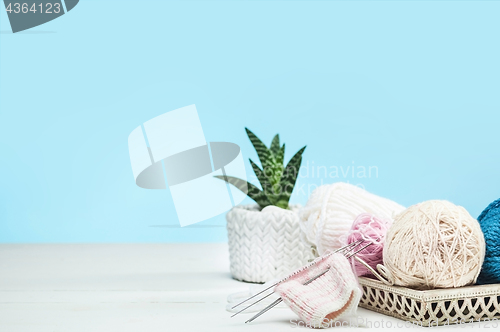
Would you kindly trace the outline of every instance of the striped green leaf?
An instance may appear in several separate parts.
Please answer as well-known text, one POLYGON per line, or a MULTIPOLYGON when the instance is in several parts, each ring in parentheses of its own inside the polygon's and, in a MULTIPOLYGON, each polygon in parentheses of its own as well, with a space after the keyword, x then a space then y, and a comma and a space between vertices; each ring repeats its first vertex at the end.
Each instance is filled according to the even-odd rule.
POLYGON ((283 144, 283 145, 279 150, 275 157, 276 164, 282 165, 283 169, 284 168, 283 164, 284 164, 285 144, 283 144))
POLYGON ((279 134, 276 134, 272 141, 270 148, 270 150, 273 154, 276 160, 277 153, 278 155, 280 148, 280 143, 279 134))
POLYGON ((305 146, 301 149, 291 158, 286 167, 284 166, 285 144, 280 147, 280 139, 278 134, 274 136, 269 149, 252 131, 245 127, 248 136, 257 153, 261 166, 260 167, 250 159, 251 165, 261 185, 262 190, 248 182, 234 177, 226 176, 215 176, 229 183, 245 193, 263 208, 269 205, 274 205, 286 209, 290 208, 288 206, 291 194, 296 183, 302 160, 302 155, 306 147, 305 146))
MULTIPOLYGON (((262 191, 267 195, 270 191, 272 188, 271 182, 270 182, 268 177, 265 175, 263 170, 250 159, 249 160, 250 162, 255 174, 261 185, 262 191)), ((270 199, 271 203, 273 202, 270 199)))
POLYGON ((288 203, 289 200, 296 182, 302 161, 302 155, 306 148, 305 146, 299 150, 290 160, 287 165, 283 173, 282 179, 280 183, 281 187, 281 192, 280 197, 278 201, 285 201, 288 203))
POLYGON ((262 168, 266 174, 266 170, 273 162, 274 164, 274 158, 271 152, 263 142, 252 132, 247 128, 245 128, 245 129, 250 140, 256 151, 258 156, 261 163, 262 168))
POLYGON ((252 199, 262 208, 267 206, 272 204, 271 203, 263 191, 262 191, 254 185, 246 181, 232 176, 217 175, 213 176, 224 181, 234 186, 241 191, 247 195, 252 199))

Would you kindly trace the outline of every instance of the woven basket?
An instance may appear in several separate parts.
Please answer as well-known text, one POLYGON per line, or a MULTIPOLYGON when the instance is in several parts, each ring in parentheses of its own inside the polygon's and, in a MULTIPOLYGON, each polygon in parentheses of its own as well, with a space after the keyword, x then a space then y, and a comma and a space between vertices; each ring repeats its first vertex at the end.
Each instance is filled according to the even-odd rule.
POLYGON ((233 278, 243 281, 258 283, 263 283, 273 279, 281 277, 306 264, 308 260, 314 258, 310 248, 301 240, 299 218, 297 212, 299 206, 291 206, 291 210, 285 210, 271 205, 260 211, 257 205, 244 205, 235 207, 226 214, 230 260, 230 268, 233 278))
POLYGON ((363 295, 359 305, 361 307, 404 320, 412 322, 413 324, 427 327, 439 325, 447 325, 491 320, 500 318, 500 284, 461 287, 457 288, 428 290, 422 291, 396 286, 390 286, 378 280, 361 277, 359 282, 363 289, 363 295))

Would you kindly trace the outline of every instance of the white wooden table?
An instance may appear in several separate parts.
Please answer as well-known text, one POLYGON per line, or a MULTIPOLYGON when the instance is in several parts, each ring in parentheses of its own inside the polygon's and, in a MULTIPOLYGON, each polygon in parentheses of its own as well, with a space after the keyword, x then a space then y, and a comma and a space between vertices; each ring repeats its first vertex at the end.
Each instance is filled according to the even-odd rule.
MULTIPOLYGON (((230 279, 227 244, 48 244, 26 245, 2 244, 0 248, 0 332, 27 331, 31 332, 46 331, 124 332, 133 331, 149 332, 162 331, 270 331, 289 331, 297 326, 289 322, 298 318, 287 308, 275 308, 250 324, 243 324, 250 314, 230 318, 230 313, 225 310, 227 295, 247 290, 250 285, 230 279)), ((362 320, 381 323, 382 319, 385 323, 383 330, 387 330, 387 322, 391 322, 393 330, 398 331, 396 324, 402 321, 358 308, 358 315, 362 320)), ((456 328, 440 326, 439 331, 456 328)))

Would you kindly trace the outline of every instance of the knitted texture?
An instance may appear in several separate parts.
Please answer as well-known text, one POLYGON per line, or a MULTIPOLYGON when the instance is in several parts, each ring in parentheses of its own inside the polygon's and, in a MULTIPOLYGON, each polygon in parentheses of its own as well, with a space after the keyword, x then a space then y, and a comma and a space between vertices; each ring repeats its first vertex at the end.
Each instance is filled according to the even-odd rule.
POLYGON ((485 257, 480 274, 478 278, 478 284, 483 284, 500 283, 500 198, 490 204, 480 215, 478 219, 485 238, 486 246, 485 257))
POLYGON ((362 213, 369 213, 384 219, 392 219, 395 215, 404 210, 404 207, 390 200, 370 193, 365 190, 351 184, 339 182, 333 184, 320 186, 313 191, 306 205, 300 212, 301 226, 303 230, 306 242, 316 246, 320 255, 329 250, 339 249, 342 245, 340 237, 348 233, 355 218, 362 213))
POLYGON ((234 279, 250 282, 263 283, 273 279, 282 277, 292 271, 297 269, 306 264, 309 260, 314 258, 309 246, 302 242, 300 235, 301 231, 297 211, 298 207, 291 206, 291 210, 285 210, 271 205, 259 211, 257 205, 250 205, 246 206, 236 206, 226 214, 231 273, 234 279))
POLYGON ((396 285, 419 289, 447 288, 460 287, 472 284, 477 280, 485 253, 485 241, 479 224, 462 206, 457 206, 447 201, 431 200, 411 206, 402 213, 396 217, 386 236, 386 241, 383 251, 383 259, 387 278, 396 285))
POLYGON ((358 286, 356 278, 346 257, 339 253, 335 253, 316 260, 316 264, 294 275, 285 281, 281 283, 275 288, 275 292, 279 293, 284 302, 309 326, 320 328, 331 326, 331 324, 345 316, 354 314, 362 293, 358 286), (303 284, 328 269, 326 273, 307 285, 303 284))

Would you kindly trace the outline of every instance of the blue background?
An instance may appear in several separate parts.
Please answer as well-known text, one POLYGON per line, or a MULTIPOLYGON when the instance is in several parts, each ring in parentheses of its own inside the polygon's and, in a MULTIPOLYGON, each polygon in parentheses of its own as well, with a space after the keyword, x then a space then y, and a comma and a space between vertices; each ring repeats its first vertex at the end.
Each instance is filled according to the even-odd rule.
POLYGON ((71 12, 49 23, 18 34, 11 34, 5 10, 0 13, 0 242, 205 242, 226 240, 223 215, 188 228, 180 228, 169 191, 144 190, 134 185, 126 138, 135 127, 162 113, 196 103, 207 141, 228 141, 240 144, 245 158, 256 157, 243 129, 247 126, 268 143, 277 131, 287 145, 286 159, 307 143, 304 164, 329 167, 376 166, 379 175, 366 178, 340 173, 338 178, 302 174, 297 185, 307 190, 295 192, 292 201, 304 204, 315 184, 348 181, 407 206, 427 199, 446 199, 463 206, 475 217, 492 201, 500 196, 499 154, 500 86, 500 2, 410 2, 400 1, 308 2, 114 1, 81 1, 71 12), (175 225, 170 227, 150 227, 156 225, 175 225))

